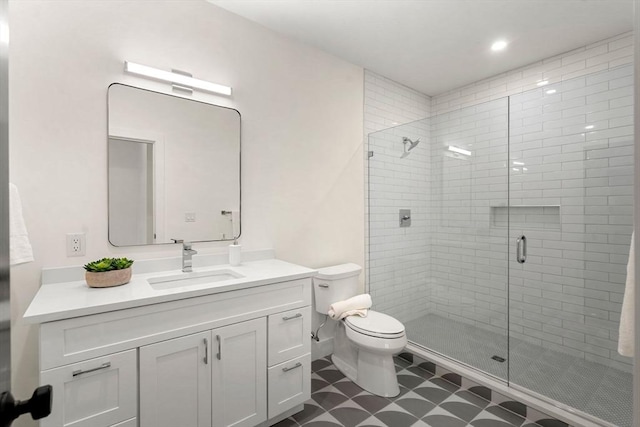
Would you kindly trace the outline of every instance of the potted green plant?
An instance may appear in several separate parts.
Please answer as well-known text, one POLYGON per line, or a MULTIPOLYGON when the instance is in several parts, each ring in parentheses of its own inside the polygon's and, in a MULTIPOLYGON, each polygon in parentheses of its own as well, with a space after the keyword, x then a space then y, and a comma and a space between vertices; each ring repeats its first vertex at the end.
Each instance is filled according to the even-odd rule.
POLYGON ((89 287, 98 288, 111 287, 125 284, 130 281, 132 272, 131 266, 134 261, 126 258, 104 258, 84 265, 86 282, 89 287))

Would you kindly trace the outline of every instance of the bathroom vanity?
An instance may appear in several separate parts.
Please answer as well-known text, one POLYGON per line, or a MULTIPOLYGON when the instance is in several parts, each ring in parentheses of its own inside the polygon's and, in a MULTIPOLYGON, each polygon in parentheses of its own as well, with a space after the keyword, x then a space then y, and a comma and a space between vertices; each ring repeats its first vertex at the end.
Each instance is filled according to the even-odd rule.
POLYGON ((160 263, 140 261, 130 284, 110 289, 91 289, 77 276, 83 272, 78 268, 44 270, 42 286, 25 314, 25 321, 40 324, 40 384, 52 384, 54 396, 52 415, 41 421, 41 426, 107 427, 112 426, 125 427, 228 426, 247 427, 272 424, 302 409, 310 394, 311 279, 316 271, 274 259, 248 261, 238 267, 215 265, 194 268, 194 273, 183 273, 179 270, 158 271, 160 263))

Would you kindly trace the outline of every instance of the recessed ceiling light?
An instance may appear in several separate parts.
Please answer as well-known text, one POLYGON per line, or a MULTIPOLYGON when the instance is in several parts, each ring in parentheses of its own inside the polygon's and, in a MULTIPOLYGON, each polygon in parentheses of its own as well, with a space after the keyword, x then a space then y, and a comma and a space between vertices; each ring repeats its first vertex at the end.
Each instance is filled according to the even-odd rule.
POLYGON ((547 90, 546 93, 547 94, 553 94, 557 92, 556 89, 549 89, 551 90, 547 90))
POLYGON ((507 46, 508 45, 507 41, 503 40, 496 40, 491 46, 491 50, 494 51, 499 51, 504 50, 507 46))
POLYGON ((547 80, 543 80, 538 82, 537 81, 537 86, 543 86, 548 84, 550 82, 547 80))
POLYGON ((589 125, 584 128, 587 130, 589 130, 594 128, 594 125, 589 125))

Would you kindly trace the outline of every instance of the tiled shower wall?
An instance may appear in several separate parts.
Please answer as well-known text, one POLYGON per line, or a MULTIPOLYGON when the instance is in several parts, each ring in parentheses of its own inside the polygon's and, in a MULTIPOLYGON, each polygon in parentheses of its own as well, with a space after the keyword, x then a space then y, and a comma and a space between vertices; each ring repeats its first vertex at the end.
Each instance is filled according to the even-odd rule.
MULTIPOLYGON (((528 236, 529 257, 524 267, 512 261, 510 295, 511 317, 510 332, 513 337, 627 370, 631 360, 619 356, 616 351, 618 327, 632 224, 632 80, 631 71, 632 35, 625 34, 432 98, 432 124, 434 128, 432 205, 434 209, 444 209, 442 217, 433 214, 431 256, 433 280, 429 287, 432 312, 470 322, 486 328, 503 327, 505 320, 502 268, 505 259, 491 259, 489 263, 471 262, 459 239, 468 235, 465 226, 450 227, 456 220, 446 215, 459 204, 464 186, 460 181, 464 161, 443 157, 438 132, 448 132, 440 124, 467 110, 460 108, 511 95, 511 163, 511 199, 513 207, 509 254, 514 251, 516 234, 523 233, 528 236), (458 280, 451 264, 457 255, 461 267, 458 280), (540 81, 548 81, 548 85, 537 87, 540 81), (446 229, 445 239, 437 238, 446 229), (592 73, 599 73, 593 77, 580 77, 592 73)), ((469 222, 488 221, 477 232, 499 245, 504 216, 496 199, 488 206, 482 206, 469 222)), ((496 164, 490 169, 475 170, 479 181, 488 173, 490 187, 473 189, 475 203, 461 206, 461 213, 479 206, 478 199, 490 200, 503 190, 504 165, 496 164)))
POLYGON ((393 316, 404 322, 427 313, 429 301, 427 289, 427 282, 429 275, 429 253, 426 212, 429 195, 429 151, 428 128, 419 124, 397 134, 392 130, 369 137, 370 133, 423 119, 429 115, 430 98, 422 94, 369 71, 365 71, 365 97, 364 114, 366 151, 373 151, 373 157, 365 161, 372 174, 366 178, 368 192, 366 203, 369 227, 366 231, 368 272, 367 285, 373 299, 375 309, 393 316), (400 158, 403 152, 402 136, 421 140, 420 144, 406 158, 400 158), (399 228, 398 211, 405 208, 411 209, 412 223, 411 228, 399 228))

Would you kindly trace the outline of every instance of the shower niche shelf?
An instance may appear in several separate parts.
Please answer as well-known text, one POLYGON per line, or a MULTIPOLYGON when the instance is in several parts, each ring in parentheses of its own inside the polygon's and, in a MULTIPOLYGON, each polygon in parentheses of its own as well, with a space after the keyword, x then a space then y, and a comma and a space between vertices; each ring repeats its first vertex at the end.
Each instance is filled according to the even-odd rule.
POLYGON ((557 231, 561 231, 560 210, 560 205, 514 205, 510 206, 490 206, 490 219, 492 228, 506 228, 510 226, 513 229, 528 229, 557 231))

